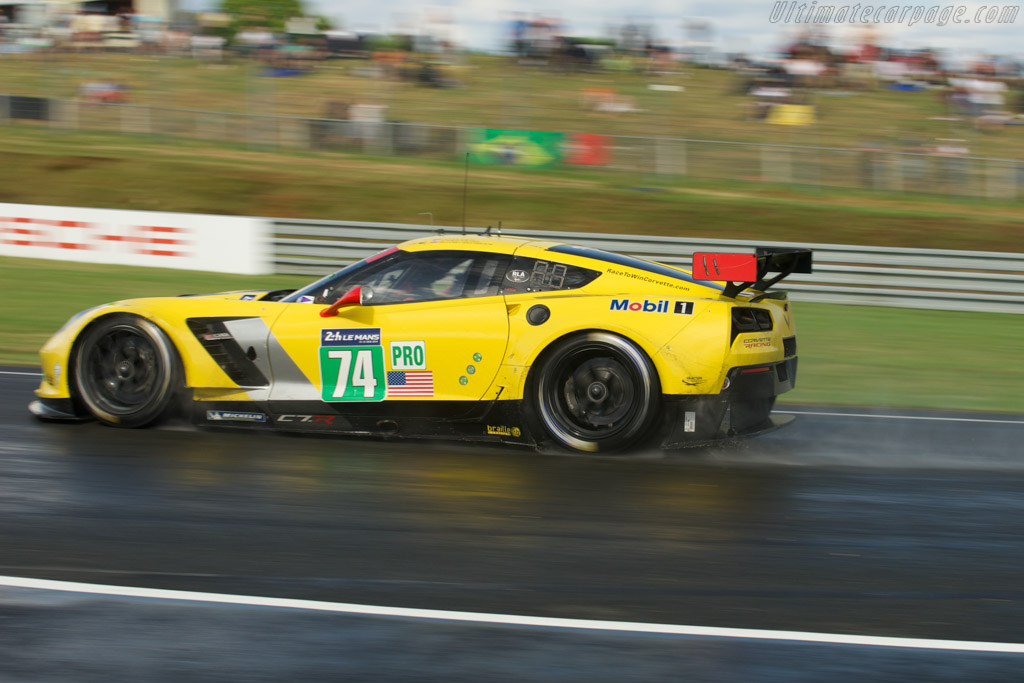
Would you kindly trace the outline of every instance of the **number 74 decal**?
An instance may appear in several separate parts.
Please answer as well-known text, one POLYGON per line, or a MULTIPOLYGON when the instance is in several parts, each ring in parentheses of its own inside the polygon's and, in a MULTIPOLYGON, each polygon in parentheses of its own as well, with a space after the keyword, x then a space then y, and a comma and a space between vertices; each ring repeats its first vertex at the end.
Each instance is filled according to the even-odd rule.
POLYGON ((379 346, 363 346, 337 347, 325 346, 319 348, 319 355, 322 387, 321 396, 323 401, 331 402, 342 401, 383 401, 386 395, 386 379, 383 348, 379 346))

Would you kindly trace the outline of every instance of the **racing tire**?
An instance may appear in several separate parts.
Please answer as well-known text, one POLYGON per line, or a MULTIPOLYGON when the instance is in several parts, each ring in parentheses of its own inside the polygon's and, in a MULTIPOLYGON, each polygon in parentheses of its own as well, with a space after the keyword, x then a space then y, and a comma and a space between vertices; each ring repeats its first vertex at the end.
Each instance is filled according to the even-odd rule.
POLYGON ((648 437, 660 411, 660 381, 656 370, 647 355, 631 341, 620 336, 605 332, 590 332, 569 338, 553 347, 542 356, 530 388, 530 409, 543 432, 561 447, 580 452, 621 452, 640 445, 648 437))
POLYGON ((154 323, 135 316, 119 315, 102 319, 86 329, 74 352, 73 381, 76 399, 99 421, 114 426, 129 428, 146 426, 163 417, 174 403, 182 383, 181 363, 176 349, 165 333, 154 323))

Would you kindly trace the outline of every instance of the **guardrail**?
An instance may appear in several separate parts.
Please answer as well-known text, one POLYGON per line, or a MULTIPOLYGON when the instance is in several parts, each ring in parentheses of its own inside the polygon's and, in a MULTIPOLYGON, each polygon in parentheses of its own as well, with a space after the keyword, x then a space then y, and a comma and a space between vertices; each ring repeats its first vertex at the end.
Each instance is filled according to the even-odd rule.
MULTIPOLYGON (((814 250, 814 274, 790 276, 780 287, 790 292, 792 300, 800 301, 962 311, 993 312, 1024 314, 1024 254, 1014 253, 853 246, 843 245, 604 234, 563 231, 517 230, 506 234, 568 242, 628 254, 688 268, 694 251, 752 251, 755 246, 808 247, 814 250)), ((462 228, 407 224, 279 219, 270 219, 275 273, 322 275, 397 243, 443 230, 448 233, 462 232, 462 228)), ((472 227, 466 232, 481 233, 484 228, 472 227)))

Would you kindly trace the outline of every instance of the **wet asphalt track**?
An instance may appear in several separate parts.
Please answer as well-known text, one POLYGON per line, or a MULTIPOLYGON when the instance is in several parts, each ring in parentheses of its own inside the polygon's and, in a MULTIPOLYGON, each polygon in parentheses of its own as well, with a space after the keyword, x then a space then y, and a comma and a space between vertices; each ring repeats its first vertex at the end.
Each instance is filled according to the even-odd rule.
MULTIPOLYGON (((559 456, 488 447, 194 431, 183 424, 141 431, 36 422, 25 410, 36 378, 0 373, 0 575, 90 583, 485 613, 1024 644, 1024 416, 888 412, 900 419, 802 407, 799 420, 779 433, 725 448, 617 459, 559 456)), ((0 588, 0 681, 211 680, 364 680, 1019 681, 1024 655, 474 624, 0 588)))

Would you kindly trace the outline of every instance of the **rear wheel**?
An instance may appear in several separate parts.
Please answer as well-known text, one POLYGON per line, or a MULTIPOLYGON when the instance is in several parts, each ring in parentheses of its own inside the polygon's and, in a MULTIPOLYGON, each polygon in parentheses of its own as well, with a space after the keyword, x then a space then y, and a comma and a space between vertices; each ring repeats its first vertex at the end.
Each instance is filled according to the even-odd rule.
POLYGON ((531 406, 544 431, 559 445, 576 451, 591 452, 621 451, 637 445, 647 436, 659 412, 660 404, 660 385, 655 368, 642 350, 625 338, 607 332, 591 332, 565 340, 544 355, 531 382, 531 406))
POLYGON ((124 315, 101 319, 86 330, 74 353, 74 381, 77 397, 96 418, 105 423, 122 427, 140 427, 154 422, 167 412, 181 384, 180 362, 174 346, 158 326, 142 318, 124 315))

